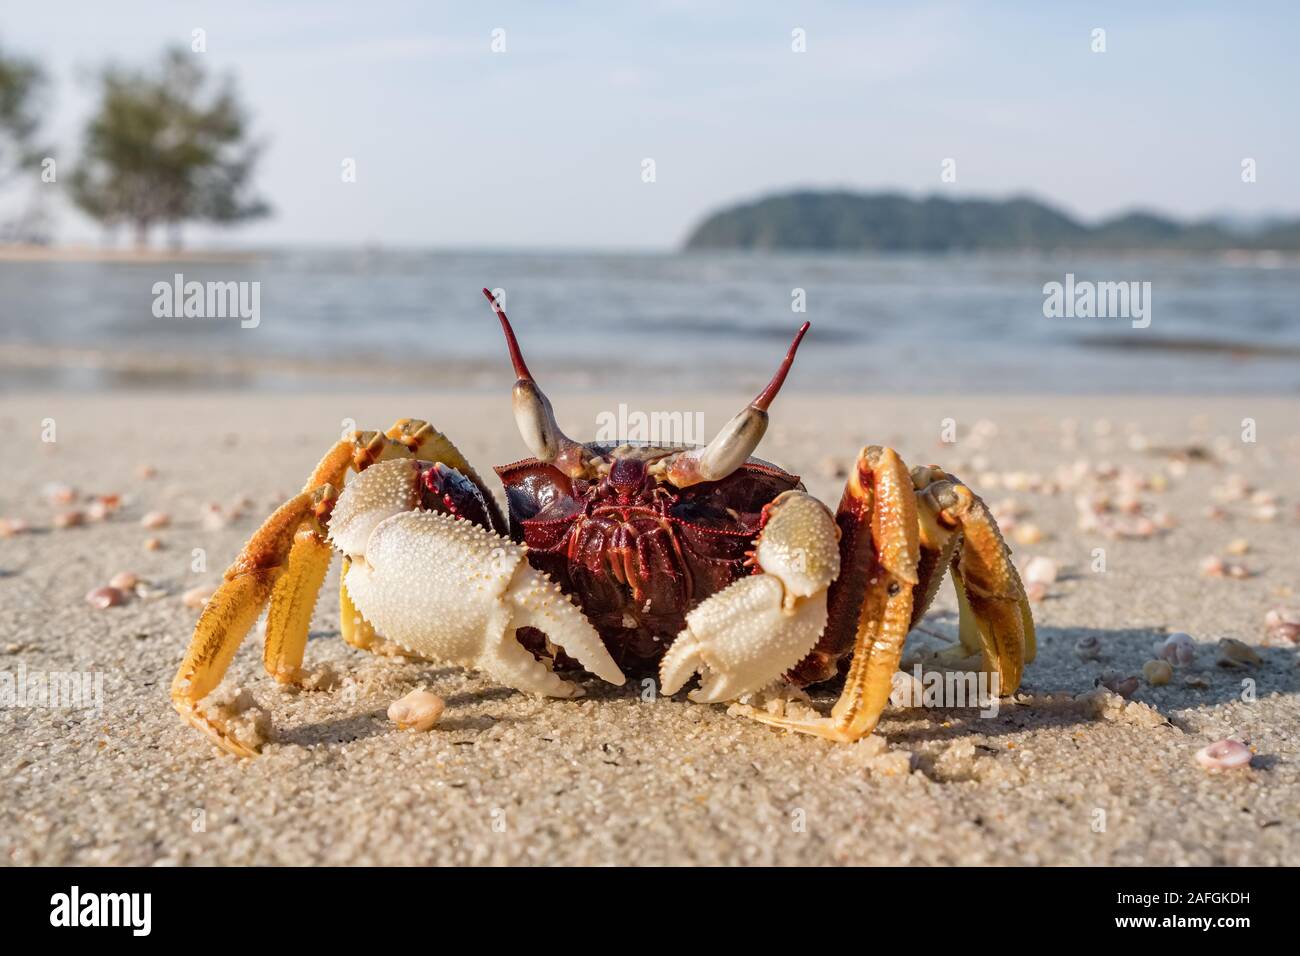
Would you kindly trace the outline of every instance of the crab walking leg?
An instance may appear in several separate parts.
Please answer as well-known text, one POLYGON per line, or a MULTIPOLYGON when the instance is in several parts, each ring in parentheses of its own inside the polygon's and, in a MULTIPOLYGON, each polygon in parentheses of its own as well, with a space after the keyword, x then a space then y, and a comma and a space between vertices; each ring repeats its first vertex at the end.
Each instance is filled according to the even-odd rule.
POLYGON ((923 511, 933 511, 939 524, 962 532, 962 545, 952 568, 953 579, 957 589, 961 616, 962 644, 973 644, 977 635, 984 669, 998 678, 998 692, 1003 695, 1014 693, 1019 686, 1024 665, 1032 660, 1036 652, 1034 625, 1024 588, 995 522, 983 501, 966 486, 947 476, 927 487, 921 497, 923 511))
POLYGON ((737 580, 693 609, 686 617, 686 628, 678 635, 660 663, 662 693, 675 694, 697 671, 701 676, 700 687, 688 696, 697 703, 722 702, 759 690, 780 677, 808 654, 825 626, 827 614, 826 589, 841 571, 837 529, 826 507, 804 492, 786 491, 767 506, 753 557, 759 573, 737 580))
POLYGON ((872 503, 869 524, 874 560, 866 573, 864 596, 851 662, 843 691, 829 718, 801 719, 766 713, 747 707, 736 708, 740 713, 771 725, 848 743, 871 733, 888 701, 902 648, 911 624, 914 589, 918 583, 919 537, 915 496, 909 472, 893 450, 872 445, 861 452, 857 466, 864 489, 869 491, 872 503))
POLYGON ((310 623, 320 588, 328 571, 333 551, 316 528, 304 526, 295 534, 284 569, 273 586, 268 613, 264 651, 264 662, 267 672, 280 683, 299 684, 303 678, 302 665, 310 623))
MULTIPOLYGON (((943 527, 938 520, 934 507, 928 507, 929 500, 922 496, 918 498, 919 553, 918 568, 918 582, 913 592, 912 627, 920 622, 936 596, 945 576, 959 552, 962 542, 961 531, 943 527)), ((923 492, 936 478, 947 478, 946 474, 934 467, 918 466, 910 471, 915 492, 923 492)), ((972 650, 978 651, 978 644, 972 650)))
POLYGON ((257 531, 225 574, 225 580, 204 608, 197 623, 189 648, 171 687, 171 701, 183 718, 229 752, 239 756, 252 756, 254 751, 230 735, 216 722, 198 711, 198 703, 220 683, 238 647, 268 601, 291 550, 298 526, 311 515, 312 496, 302 493, 277 509, 257 531))
POLYGON ((359 649, 370 650, 380 638, 372 625, 364 617, 356 607, 349 594, 346 585, 346 577, 351 564, 351 559, 344 556, 340 577, 340 625, 341 635, 347 644, 359 649))
MULTIPOLYGON (((308 560, 306 548, 294 551, 299 528, 308 525, 316 532, 320 519, 327 515, 349 467, 353 467, 358 450, 357 441, 340 440, 321 458, 301 492, 269 516, 225 573, 223 582, 200 614, 191 642, 171 687, 171 700, 181 716, 228 752, 247 757, 255 752, 232 736, 213 719, 199 712, 198 703, 220 683, 240 644, 272 596, 281 577, 289 570, 289 585, 280 593, 274 625, 268 620, 267 643, 282 649, 286 666, 292 661, 296 639, 289 637, 284 629, 302 620, 300 593, 313 578, 323 577, 328 565, 328 554, 324 559, 324 570, 314 566, 322 562, 318 553, 308 560), (299 564, 307 558, 309 566, 299 564)), ((301 642, 305 643, 307 625, 303 622, 301 642)), ((273 658, 268 650, 266 658, 269 668, 273 658)), ((314 603, 315 589, 306 602, 314 603)), ((276 652, 277 669, 282 654, 276 652)))

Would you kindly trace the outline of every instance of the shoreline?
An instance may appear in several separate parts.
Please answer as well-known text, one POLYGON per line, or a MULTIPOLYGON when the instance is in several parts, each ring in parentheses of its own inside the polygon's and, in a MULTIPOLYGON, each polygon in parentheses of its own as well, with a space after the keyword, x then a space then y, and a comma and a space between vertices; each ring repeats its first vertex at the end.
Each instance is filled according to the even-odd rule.
MULTIPOLYGON (((340 389, 380 389, 394 391, 437 382, 443 389, 475 391, 497 389, 509 374, 499 356, 395 361, 379 353, 358 355, 350 360, 333 356, 310 358, 214 350, 165 351, 0 341, 0 372, 8 371, 10 382, 0 384, 0 394, 18 389, 30 394, 32 384, 55 379, 48 390, 103 394, 172 388, 189 395, 243 389, 301 394, 340 389)), ((623 380, 674 381, 697 393, 724 387, 746 389, 759 383, 764 369, 732 363, 685 371, 668 364, 652 365, 642 357, 613 362, 585 363, 573 359, 545 362, 547 389, 585 392, 613 388, 623 380)), ((1181 356, 1206 356, 1241 362, 1281 363, 1300 353, 1300 347, 1277 350, 1259 346, 1196 342, 1130 342, 1103 339, 1075 344, 1090 351, 1137 350, 1171 359, 1181 356)), ((1057 390, 1045 391, 1040 380, 1026 382, 1022 390, 1006 389, 1005 378, 986 386, 973 386, 969 378, 948 383, 941 379, 912 383, 896 392, 915 396, 963 394, 997 395, 1002 388, 1007 394, 1108 397, 1117 393, 1111 382, 1099 382, 1090 388, 1068 379, 1057 390)), ((818 370, 822 376, 808 375, 803 387, 819 394, 891 394, 887 388, 872 384, 872 368, 860 373, 865 385, 860 391, 844 385, 852 377, 841 369, 818 370)), ((1240 374, 1241 388, 1216 388, 1219 394, 1300 396, 1300 380, 1290 387, 1255 388, 1248 374, 1240 374)), ((1204 393, 1170 387, 1154 376, 1146 389, 1131 393, 1152 396, 1204 393)))

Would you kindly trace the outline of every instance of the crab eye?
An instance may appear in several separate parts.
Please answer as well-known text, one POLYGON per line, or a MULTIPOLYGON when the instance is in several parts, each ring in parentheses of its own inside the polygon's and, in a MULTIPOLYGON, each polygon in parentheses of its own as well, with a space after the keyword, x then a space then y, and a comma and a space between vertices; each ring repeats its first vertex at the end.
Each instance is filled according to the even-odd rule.
POLYGON ((513 403, 516 422, 525 443, 538 461, 554 464, 569 477, 578 477, 585 473, 585 447, 565 435, 557 423, 550 401, 533 378, 524 360, 512 328, 504 311, 491 291, 484 287, 483 292, 500 322, 517 379, 513 392, 513 403))
POLYGON ((758 446, 767 428, 769 407, 782 386, 791 367, 800 343, 811 324, 806 321, 797 332, 784 359, 767 386, 739 413, 729 421, 707 446, 685 452, 675 457, 668 470, 669 480, 679 487, 686 487, 704 481, 716 481, 725 478, 743 465, 758 446))

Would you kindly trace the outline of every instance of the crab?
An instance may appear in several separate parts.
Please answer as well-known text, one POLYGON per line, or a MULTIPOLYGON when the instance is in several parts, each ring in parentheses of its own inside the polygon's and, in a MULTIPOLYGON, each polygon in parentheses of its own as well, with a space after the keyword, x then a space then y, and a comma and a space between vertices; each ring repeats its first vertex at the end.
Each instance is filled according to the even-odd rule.
POLYGON ((808 324, 800 328, 770 383, 705 446, 582 442, 567 437, 526 364, 506 313, 486 288, 515 370, 514 417, 531 457, 495 469, 505 489, 508 518, 481 477, 447 437, 423 420, 400 419, 386 433, 355 431, 328 450, 303 487, 256 530, 203 610, 170 693, 182 717, 233 755, 256 754, 220 714, 205 712, 201 702, 220 682, 243 638, 266 606, 265 668, 278 683, 307 685, 303 656, 312 612, 334 553, 341 553, 340 618, 342 638, 351 646, 464 666, 520 692, 556 698, 578 698, 590 676, 619 686, 632 676, 657 673, 662 694, 673 696, 698 678, 687 697, 698 704, 730 703, 732 711, 776 727, 848 743, 872 734, 889 699, 905 639, 950 571, 959 606, 959 642, 948 653, 979 658, 997 693, 1013 694, 1035 652, 1034 625, 1025 590, 990 511, 968 486, 936 465, 908 469, 894 450, 873 444, 860 450, 835 513, 807 492, 797 476, 753 456, 808 324), (843 689, 828 716, 806 707, 756 706, 762 692, 820 684, 843 676, 843 689))

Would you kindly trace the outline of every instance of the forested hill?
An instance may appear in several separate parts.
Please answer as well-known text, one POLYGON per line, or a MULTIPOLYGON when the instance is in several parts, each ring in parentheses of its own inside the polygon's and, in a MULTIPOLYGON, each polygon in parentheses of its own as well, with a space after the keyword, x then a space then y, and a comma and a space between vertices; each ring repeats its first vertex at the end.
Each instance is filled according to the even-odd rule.
POLYGON ((1247 228, 1211 220, 1186 223, 1146 212, 1132 212, 1089 226, 1046 204, 1023 197, 1004 201, 932 197, 917 199, 894 193, 863 194, 844 191, 801 191, 775 195, 716 211, 693 230, 685 245, 689 249, 891 251, 932 251, 1085 248, 1104 250, 1300 250, 1300 220, 1274 221, 1247 228))

